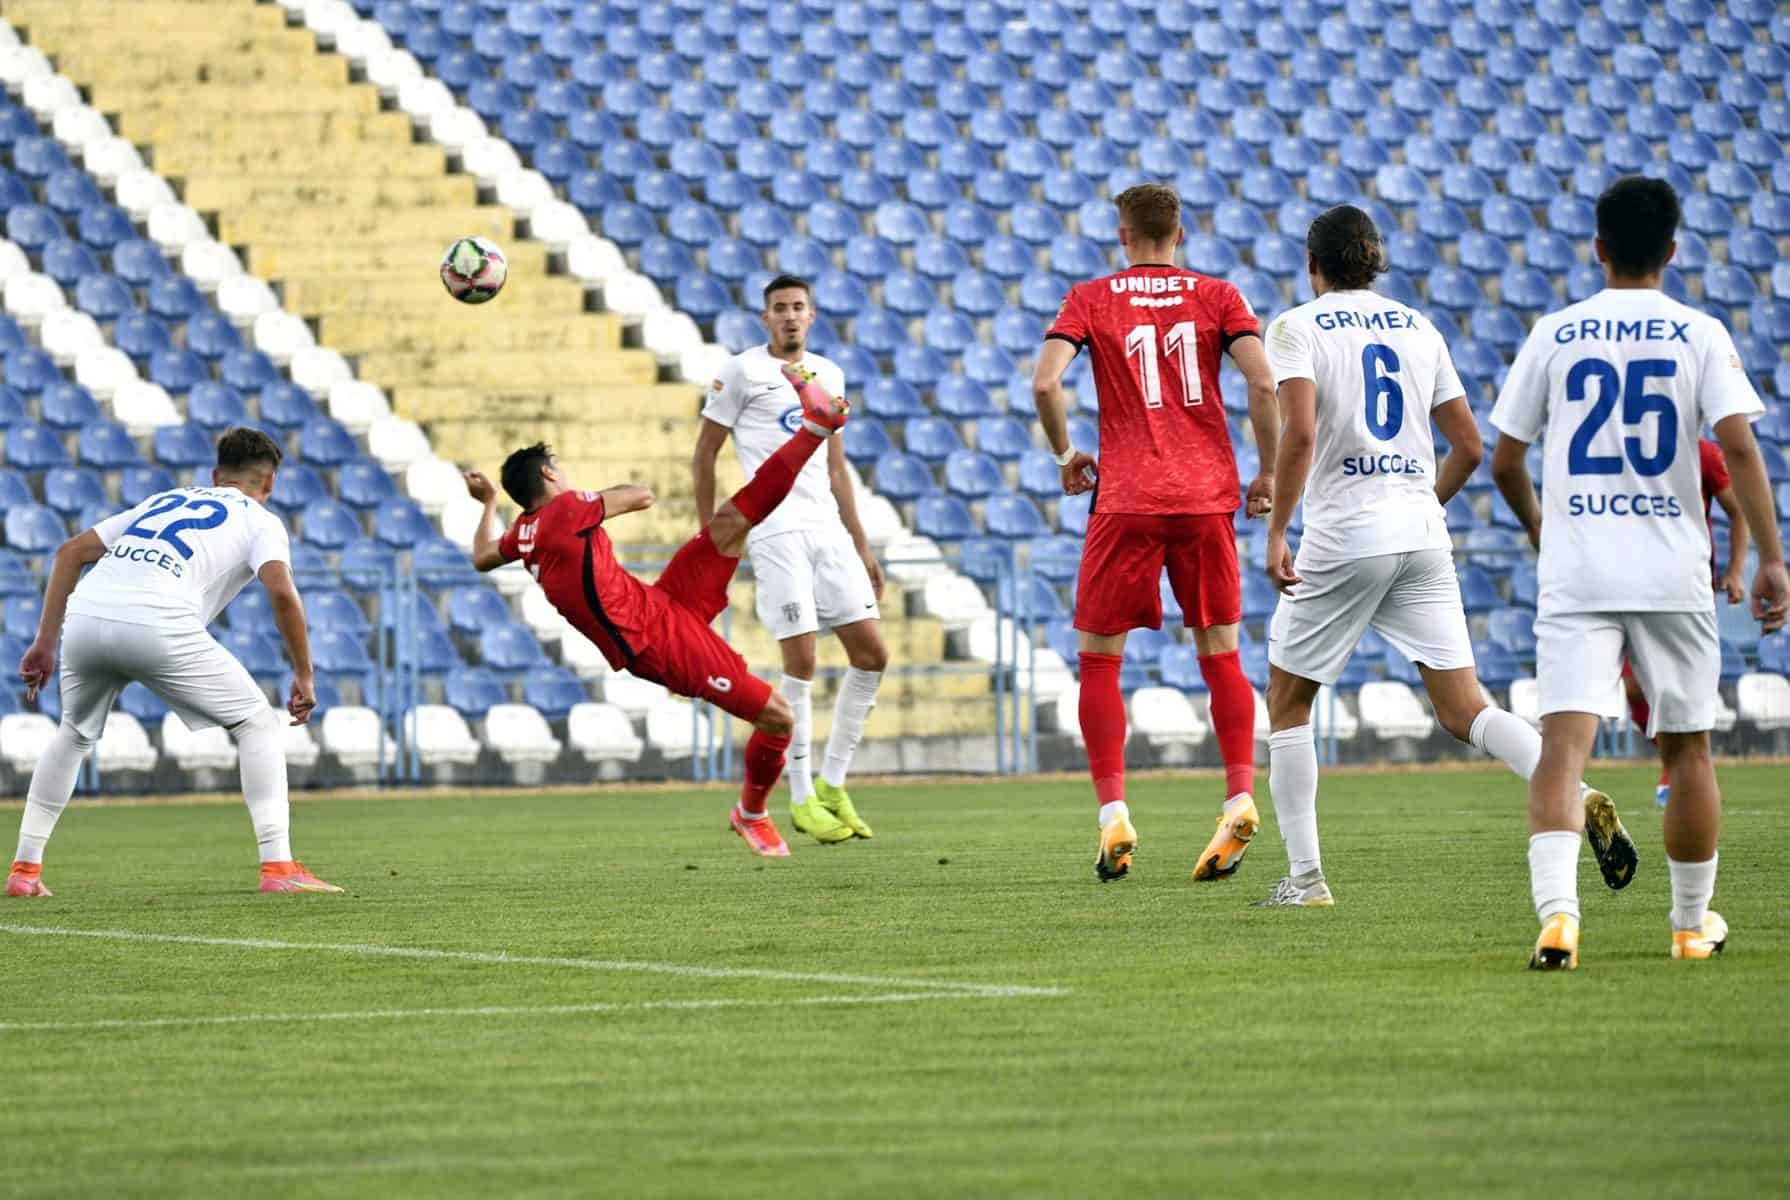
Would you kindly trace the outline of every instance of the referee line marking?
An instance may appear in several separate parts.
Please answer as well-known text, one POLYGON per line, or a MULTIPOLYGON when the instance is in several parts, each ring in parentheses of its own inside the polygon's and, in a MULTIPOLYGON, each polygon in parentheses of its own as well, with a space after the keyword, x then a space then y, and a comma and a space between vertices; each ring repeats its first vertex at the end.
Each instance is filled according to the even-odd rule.
POLYGON ((851 974, 791 971, 749 967, 714 967, 663 962, 595 959, 553 956, 518 955, 500 951, 455 950, 362 943, 318 943, 113 930, 95 930, 0 923, 0 932, 25 937, 69 937, 113 941, 275 951, 327 953, 366 957, 440 961, 713 979, 742 979, 869 988, 995 998, 1058 997, 1071 994, 1068 988, 851 974))
POLYGON ((975 993, 925 991, 803 996, 778 999, 709 998, 627 1002, 597 1002, 557 1005, 398 1008, 306 1013, 258 1013, 179 1017, 102 1019, 81 1021, 30 1022, 0 1022, 0 1036, 10 1033, 58 1033, 124 1031, 265 1024, 335 1023, 421 1019, 491 1018, 534 1016, 566 1016, 658 1011, 691 1011, 799 1006, 831 1006, 905 1003, 996 998, 975 993))

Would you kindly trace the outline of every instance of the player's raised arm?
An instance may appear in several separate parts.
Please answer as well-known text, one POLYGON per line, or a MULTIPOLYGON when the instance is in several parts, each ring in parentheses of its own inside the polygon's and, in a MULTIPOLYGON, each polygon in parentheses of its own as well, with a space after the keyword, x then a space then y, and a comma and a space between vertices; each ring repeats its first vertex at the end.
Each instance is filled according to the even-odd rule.
POLYGON ((497 492, 491 481, 481 473, 475 471, 465 473, 464 478, 470 496, 483 504, 484 510, 474 533, 472 556, 473 565, 481 572, 489 572, 503 565, 506 561, 499 548, 503 528, 497 512, 497 492))
POLYGON ((1752 611, 1766 633, 1783 627, 1790 612, 1790 576, 1787 571, 1769 480, 1747 413, 1735 413, 1716 421, 1714 428, 1732 479, 1732 489, 1757 544, 1759 563, 1752 592, 1752 611))
POLYGON ((1247 485, 1245 513, 1250 517, 1261 517, 1274 509, 1275 483, 1279 463, 1278 442, 1282 414, 1273 374, 1260 336, 1249 334, 1232 339, 1227 352, 1246 380, 1250 421, 1253 429, 1260 468, 1257 478, 1247 485))
POLYGON ((1432 420, 1450 443, 1449 452, 1437 467, 1436 490, 1438 501, 1445 505, 1465 486, 1483 459, 1483 443, 1477 423, 1465 396, 1461 395, 1445 401, 1432 409, 1432 420))
POLYGON ((714 517, 717 481, 716 468, 718 454, 732 431, 727 427, 705 416, 691 460, 693 488, 699 526, 706 526, 714 517))
POLYGON ((257 573, 269 598, 272 619, 280 634, 293 669, 293 682, 287 708, 294 725, 306 724, 315 705, 314 672, 303 605, 288 563, 275 559, 266 562, 257 573))
POLYGON ((1060 469, 1065 494, 1073 495, 1091 490, 1095 483, 1097 468, 1096 459, 1071 445, 1067 423, 1067 402, 1061 381, 1077 352, 1077 344, 1061 336, 1053 335, 1046 339, 1039 353, 1034 373, 1033 390, 1034 402, 1050 449, 1060 469))
POLYGON ((598 494, 604 504, 604 521, 630 513, 647 509, 654 503, 655 497, 651 489, 643 485, 623 484, 604 489, 598 494))
POLYGON ((38 631, 34 641, 21 660, 19 672, 27 688, 27 698, 34 700, 39 689, 47 683, 56 670, 57 644, 64 622, 68 600, 80 578, 84 568, 104 556, 106 548, 99 535, 91 528, 62 543, 54 556, 46 587, 38 631))

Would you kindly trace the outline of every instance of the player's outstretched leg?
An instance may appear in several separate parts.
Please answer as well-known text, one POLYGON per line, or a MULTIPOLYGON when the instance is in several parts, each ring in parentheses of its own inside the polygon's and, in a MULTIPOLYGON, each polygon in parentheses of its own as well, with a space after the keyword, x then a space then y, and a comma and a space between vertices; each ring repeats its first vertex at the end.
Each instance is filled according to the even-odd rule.
POLYGON ((753 853, 766 857, 788 857, 791 852, 768 814, 767 799, 781 775, 793 725, 793 713, 783 696, 770 692, 767 685, 768 700, 754 722, 755 730, 746 745, 744 753, 744 777, 740 800, 730 812, 729 824, 753 853))
POLYGON ((821 767, 820 778, 813 783, 816 801, 858 838, 868 839, 874 836, 871 828, 858 813, 845 784, 870 711, 874 706, 887 660, 887 652, 876 621, 864 621, 835 630, 851 661, 841 682, 835 706, 834 718, 821 767))
POLYGON ((17 847, 5 888, 7 897, 49 897, 53 894, 42 881, 42 862, 46 844, 72 795, 82 763, 95 746, 95 742, 79 733, 65 717, 40 755, 29 784, 17 847))
POLYGON ((1288 875, 1280 880, 1268 898, 1255 904, 1259 907, 1328 907, 1335 903, 1322 871, 1315 806, 1318 786, 1318 764, 1311 720, 1311 706, 1320 685, 1271 666, 1268 697, 1273 731, 1270 735, 1270 795, 1288 857, 1288 875))
MULTIPOLYGON (((1438 670, 1419 666, 1439 722, 1454 737, 1505 763, 1518 777, 1531 781, 1542 755, 1542 736, 1528 723, 1505 710, 1486 703, 1473 668, 1438 670)), ((1584 814, 1584 829, 1605 883, 1611 890, 1620 890, 1632 882, 1638 865, 1638 852, 1609 794, 1580 781, 1578 791, 1584 814)))
POLYGON ((240 776, 257 843, 260 866, 260 893, 313 893, 342 894, 344 889, 315 877, 293 857, 290 842, 290 810, 284 742, 285 715, 267 707, 228 730, 238 747, 240 776))
POLYGON ((1709 908, 1717 872, 1721 800, 1711 761, 1708 733, 1660 733, 1660 749, 1676 780, 1665 816, 1664 833, 1673 898, 1671 958, 1706 960, 1723 951, 1727 938, 1727 922, 1709 908))
MULTIPOLYGON (((1216 831, 1193 868, 1193 880, 1206 881, 1229 877, 1237 871, 1261 823, 1253 796, 1255 717, 1255 693, 1242 670, 1234 632, 1226 640, 1230 648, 1205 652, 1209 646, 1202 645, 1198 663, 1209 692, 1211 717, 1226 772, 1226 798, 1216 831)), ((1196 630, 1196 641, 1220 634, 1215 630, 1196 630)))
POLYGON ((1126 877, 1139 841, 1125 801, 1124 753, 1127 717, 1119 680, 1122 657, 1123 635, 1117 635, 1118 651, 1100 652, 1086 648, 1091 642, 1106 649, 1111 637, 1083 634, 1080 661, 1079 723, 1085 745, 1098 808, 1100 835, 1095 866, 1096 878, 1104 882, 1126 877))
POLYGON ((1543 752, 1529 782, 1530 866, 1533 903, 1542 927, 1529 962, 1530 968, 1548 970, 1577 968, 1580 913, 1577 889, 1577 866, 1584 816, 1579 779, 1597 732, 1599 717, 1589 713, 1555 712, 1543 717, 1543 752))

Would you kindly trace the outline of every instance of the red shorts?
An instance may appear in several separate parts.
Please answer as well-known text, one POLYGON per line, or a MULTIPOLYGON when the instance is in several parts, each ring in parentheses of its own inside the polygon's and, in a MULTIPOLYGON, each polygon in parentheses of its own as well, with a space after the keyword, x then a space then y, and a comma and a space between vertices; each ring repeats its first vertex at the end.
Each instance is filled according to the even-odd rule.
POLYGON ((647 648, 637 655, 631 668, 633 674, 662 684, 680 695, 709 702, 722 710, 751 723, 761 715, 773 691, 768 683, 752 675, 744 658, 716 633, 709 623, 728 606, 727 589, 739 565, 739 559, 719 554, 705 531, 679 549, 654 586, 671 600, 659 627, 650 631, 647 648))
POLYGON ((1077 585, 1074 628, 1097 635, 1120 634, 1136 628, 1161 628, 1162 618, 1160 579, 1166 565, 1172 591, 1183 610, 1185 626, 1200 629, 1238 623, 1241 619, 1241 589, 1232 514, 1178 515, 1107 514, 1096 512, 1090 516, 1077 585))

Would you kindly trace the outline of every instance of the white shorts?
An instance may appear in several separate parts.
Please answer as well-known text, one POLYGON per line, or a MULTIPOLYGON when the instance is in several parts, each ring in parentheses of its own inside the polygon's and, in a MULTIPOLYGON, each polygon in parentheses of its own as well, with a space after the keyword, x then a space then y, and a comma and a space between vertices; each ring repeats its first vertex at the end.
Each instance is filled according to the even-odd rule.
POLYGON ((1713 728, 1717 714, 1721 659, 1717 618, 1712 610, 1691 612, 1578 612, 1541 615, 1536 622, 1539 713, 1576 712, 1603 714, 1619 684, 1625 652, 1652 710, 1647 734, 1707 732, 1713 728))
POLYGON ((215 725, 230 728, 270 707, 267 699, 243 665, 203 629, 175 630, 72 614, 65 620, 61 649, 60 683, 63 718, 87 739, 98 741, 118 695, 132 682, 140 682, 160 697, 192 731, 215 725))
POLYGON ((770 536, 750 546, 756 582, 756 610, 761 622, 779 641, 827 628, 836 628, 879 617, 880 613, 871 579, 848 534, 841 528, 834 530, 799 530, 770 536))
POLYGON ((1442 548, 1368 557, 1314 568, 1298 567, 1302 580, 1290 595, 1282 595, 1269 625, 1268 656, 1270 664, 1294 675, 1323 684, 1335 684, 1370 626, 1414 662, 1438 671, 1474 667, 1471 642, 1451 553, 1442 548))

